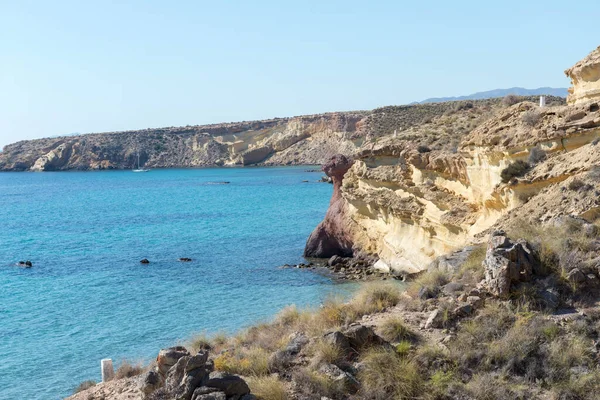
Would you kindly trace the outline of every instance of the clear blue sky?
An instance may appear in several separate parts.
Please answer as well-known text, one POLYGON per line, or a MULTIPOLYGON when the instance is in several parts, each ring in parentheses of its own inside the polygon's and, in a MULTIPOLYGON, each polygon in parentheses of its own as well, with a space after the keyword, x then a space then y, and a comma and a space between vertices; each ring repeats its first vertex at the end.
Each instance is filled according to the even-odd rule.
POLYGON ((460 95, 497 88, 520 86, 531 88, 543 86, 565 87, 570 84, 562 72, 600 44, 600 5, 597 0, 559 1, 365 1, 260 1, 55 1, 0 0, 0 147, 13 141, 78 132, 82 133, 245 120, 402 104, 430 97, 460 95))

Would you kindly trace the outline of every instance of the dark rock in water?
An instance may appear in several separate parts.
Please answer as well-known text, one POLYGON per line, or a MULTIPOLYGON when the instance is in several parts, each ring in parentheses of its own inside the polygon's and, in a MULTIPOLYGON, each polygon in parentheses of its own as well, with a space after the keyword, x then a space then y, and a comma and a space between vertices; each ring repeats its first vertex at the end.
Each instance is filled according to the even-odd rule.
POLYGON ((307 183, 310 181, 306 180, 302 180, 303 183, 307 183))
POLYGON ((27 260, 28 261, 20 261, 19 260, 18 265, 26 268, 29 268, 33 266, 31 261, 27 260))
POLYGON ((185 258, 179 258, 178 261, 183 262, 191 262, 192 260, 193 259, 189 258, 183 257, 185 258))
POLYGON ((308 238, 304 252, 304 257, 328 258, 334 255, 347 256, 353 256, 352 240, 348 233, 351 231, 346 225, 349 221, 346 217, 347 207, 342 197, 341 192, 342 181, 345 173, 352 167, 353 161, 343 155, 339 154, 332 157, 322 168, 325 173, 332 178, 334 186, 333 194, 330 203, 329 208, 324 219, 315 229, 308 238))
POLYGON ((149 264, 150 262, 149 260, 144 258, 145 259, 143 259, 139 262, 142 264, 149 264))

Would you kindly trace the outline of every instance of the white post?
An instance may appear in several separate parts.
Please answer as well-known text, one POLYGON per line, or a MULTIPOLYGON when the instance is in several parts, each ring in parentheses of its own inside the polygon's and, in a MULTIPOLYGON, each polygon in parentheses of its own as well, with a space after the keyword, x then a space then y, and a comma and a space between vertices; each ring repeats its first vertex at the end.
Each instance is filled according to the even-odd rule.
POLYGON ((540 107, 545 107, 546 103, 546 97, 547 96, 543 95, 541 96, 540 97, 540 107))
POLYGON ((101 363, 102 382, 107 382, 113 379, 114 377, 114 370, 113 366, 112 359, 103 359, 102 358, 101 363))

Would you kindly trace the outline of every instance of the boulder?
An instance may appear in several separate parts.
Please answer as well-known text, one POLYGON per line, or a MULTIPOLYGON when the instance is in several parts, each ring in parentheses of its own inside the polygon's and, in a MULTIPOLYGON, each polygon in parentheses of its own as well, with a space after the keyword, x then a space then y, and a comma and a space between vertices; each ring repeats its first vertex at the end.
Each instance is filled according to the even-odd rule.
POLYGON ((452 314, 459 317, 464 317, 468 316, 472 314, 474 309, 472 305, 467 303, 466 304, 462 304, 454 309, 452 314))
POLYGON ((158 371, 164 376, 166 375, 170 368, 174 366, 181 357, 188 356, 190 355, 186 348, 181 346, 177 346, 169 348, 160 350, 159 354, 157 358, 157 363, 158 371))
POLYGON ((374 345, 382 345, 386 343, 382 338, 378 336, 372 328, 361 324, 356 323, 349 326, 343 333, 347 338, 350 344, 353 349, 358 350, 367 346, 374 345))
POLYGON ((247 384, 241 377, 221 372, 212 372, 204 385, 211 388, 216 388, 225 393, 227 397, 234 396, 243 396, 250 393, 250 390, 247 384))
POLYGON ((339 382, 343 384, 344 388, 354 394, 359 388, 360 384, 356 378, 350 374, 344 371, 336 365, 332 364, 324 364, 319 368, 319 372, 324 375, 328 377, 331 381, 335 382, 339 382))
POLYGON ((140 263, 143 264, 148 264, 151 262, 147 259, 145 258, 141 260, 140 263))
POLYGON ((290 340, 286 348, 277 351, 270 356, 268 362, 270 371, 281 371, 287 368, 292 364, 295 357, 310 340, 302 333, 295 333, 291 335, 290 340))
POLYGON ((185 355, 179 358, 174 366, 169 369, 166 379, 166 390, 179 400, 190 400, 195 392, 196 388, 204 385, 208 379, 209 375, 212 370, 212 364, 207 363, 208 356, 208 352, 201 352, 194 356, 185 355))
POLYGON ((485 272, 485 280, 487 288, 494 295, 503 298, 507 298, 510 293, 512 285, 521 282, 529 281, 532 277, 535 271, 540 271, 540 264, 531 248, 526 241, 520 240, 514 243, 507 237, 503 231, 494 231, 490 237, 486 254, 483 264, 485 272))
POLYGON ((444 314, 442 310, 438 309, 432 311, 427 320, 425 324, 425 329, 436 328, 438 329, 443 327, 444 321, 444 314))
POLYGON ((446 272, 456 272, 464 262, 465 262, 476 247, 472 246, 469 246, 454 252, 447 255, 443 255, 435 259, 429 264, 428 269, 429 271, 433 271, 438 270, 446 272))
POLYGON ((477 296, 467 296, 466 301, 468 303, 475 309, 480 308, 484 305, 484 301, 481 297, 477 296))
POLYGON ((444 285, 441 289, 444 294, 448 296, 452 296, 453 295, 457 292, 462 290, 464 286, 462 283, 458 282, 449 282, 448 284, 444 285))
POLYGON ((215 390, 214 388, 200 387, 194 391, 191 400, 225 400, 228 398, 224 392, 215 390))
POLYGON ((351 347, 349 339, 340 331, 336 331, 332 332, 324 334, 324 340, 331 345, 343 350, 347 350, 351 347))
POLYGON ((181 262, 189 262, 194 261, 190 258, 184 257, 183 258, 179 258, 178 261, 181 262))
POLYGON ((143 377, 140 382, 140 390, 146 397, 161 387, 164 383, 164 379, 157 370, 151 369, 143 375, 143 377))

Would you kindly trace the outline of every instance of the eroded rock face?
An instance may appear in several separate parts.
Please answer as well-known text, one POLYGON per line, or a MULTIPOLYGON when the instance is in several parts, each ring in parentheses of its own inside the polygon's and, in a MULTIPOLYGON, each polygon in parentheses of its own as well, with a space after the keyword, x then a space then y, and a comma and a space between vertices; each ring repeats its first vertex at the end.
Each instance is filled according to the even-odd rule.
POLYGON ((592 100, 600 100, 600 47, 598 47, 587 56, 572 67, 566 70, 565 73, 571 80, 572 86, 569 90, 569 95, 567 99, 567 103, 574 105, 586 102, 592 100))
POLYGON ((333 181, 333 192, 329 207, 324 220, 318 225, 308 238, 304 252, 304 257, 328 258, 335 255, 346 257, 352 256, 353 252, 352 248, 353 246, 346 216, 347 208, 341 194, 341 188, 344 176, 348 170, 352 167, 354 161, 343 155, 339 154, 332 157, 328 162, 323 165, 322 169, 333 181))
POLYGON ((503 231, 494 231, 490 237, 487 250, 486 257, 483 263, 486 284, 488 289, 492 294, 501 298, 507 298, 510 294, 513 285, 523 282, 530 281, 535 272, 539 272, 540 268, 540 263, 533 251, 526 241, 520 240, 514 243, 509 239, 503 231))

